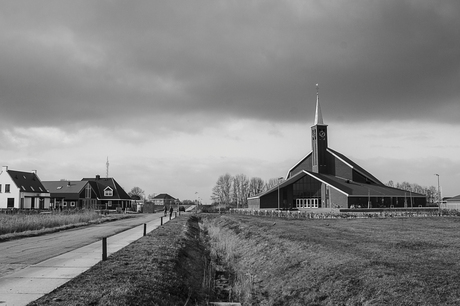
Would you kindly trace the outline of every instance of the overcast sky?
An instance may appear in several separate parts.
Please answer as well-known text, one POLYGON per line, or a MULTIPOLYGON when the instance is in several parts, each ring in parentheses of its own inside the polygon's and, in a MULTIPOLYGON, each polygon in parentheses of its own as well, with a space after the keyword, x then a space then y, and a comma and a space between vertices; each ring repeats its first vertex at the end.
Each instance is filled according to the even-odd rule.
POLYGON ((322 113, 329 130, 329 146, 355 161, 382 181, 407 182, 436 187, 439 173, 443 196, 460 195, 460 4, 459 0, 313 1, 249 1, 44 1, 9 0, 0 2, 0 162, 11 169, 25 171, 36 169, 42 180, 77 179, 98 175, 105 176, 107 156, 109 160, 109 176, 114 177, 128 192, 136 185, 149 194, 167 193, 174 197, 209 202, 212 189, 221 174, 241 174, 266 180, 281 176, 311 150, 310 128, 314 120, 316 86, 319 82, 322 113))

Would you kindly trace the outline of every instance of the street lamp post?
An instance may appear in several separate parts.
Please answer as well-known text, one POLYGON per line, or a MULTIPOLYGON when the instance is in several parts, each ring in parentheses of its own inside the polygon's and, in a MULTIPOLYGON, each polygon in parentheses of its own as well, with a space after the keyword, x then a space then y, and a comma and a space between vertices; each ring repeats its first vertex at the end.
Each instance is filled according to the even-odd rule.
POLYGON ((279 177, 278 180, 278 210, 280 210, 280 180, 284 179, 282 178, 284 177, 279 177))
POLYGON ((442 200, 440 189, 440 175, 438 174, 434 174, 437 176, 438 184, 438 189, 439 205, 438 203, 439 208, 441 208, 441 204, 442 200))

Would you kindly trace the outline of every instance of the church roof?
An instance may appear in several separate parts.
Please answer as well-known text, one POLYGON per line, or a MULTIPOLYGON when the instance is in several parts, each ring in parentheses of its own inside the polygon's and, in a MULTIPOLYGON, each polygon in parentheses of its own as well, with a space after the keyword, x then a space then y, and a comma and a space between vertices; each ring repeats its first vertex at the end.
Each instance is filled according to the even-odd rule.
POLYGON ((360 166, 344 155, 330 148, 326 149, 337 158, 338 158, 347 164, 352 168, 360 173, 366 177, 367 177, 372 180, 376 183, 384 185, 377 178, 360 166))
POLYGON ((314 177, 328 185, 349 196, 358 196, 362 197, 366 196, 377 197, 386 197, 390 196, 399 197, 411 197, 409 196, 425 197, 425 195, 391 187, 384 185, 368 184, 360 183, 336 177, 337 176, 316 173, 304 171, 304 173, 314 177))
MULTIPOLYGON (((333 188, 347 196, 358 197, 391 197, 389 196, 398 197, 425 197, 425 195, 395 188, 384 185, 368 184, 360 183, 344 179, 331 175, 322 174, 304 170, 298 173, 297 173, 279 185, 279 189, 292 184, 299 180, 305 176, 308 175, 319 181, 333 188)), ((271 187, 273 188, 248 199, 261 197, 272 192, 277 192, 278 186, 271 187)))

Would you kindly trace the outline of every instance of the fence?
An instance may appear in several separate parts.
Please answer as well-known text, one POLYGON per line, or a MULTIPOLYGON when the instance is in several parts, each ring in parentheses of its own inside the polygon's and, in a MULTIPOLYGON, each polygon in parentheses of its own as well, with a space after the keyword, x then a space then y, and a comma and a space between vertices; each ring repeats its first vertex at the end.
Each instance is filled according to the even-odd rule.
POLYGON ((386 210, 375 212, 366 212, 362 211, 358 212, 330 212, 332 213, 322 212, 318 213, 314 212, 301 210, 295 211, 267 210, 234 209, 230 209, 228 213, 236 214, 271 217, 276 218, 301 219, 344 219, 367 218, 380 218, 409 217, 420 217, 455 216, 460 216, 460 211, 442 209, 444 210, 433 210, 429 211, 423 210, 406 211, 386 210))

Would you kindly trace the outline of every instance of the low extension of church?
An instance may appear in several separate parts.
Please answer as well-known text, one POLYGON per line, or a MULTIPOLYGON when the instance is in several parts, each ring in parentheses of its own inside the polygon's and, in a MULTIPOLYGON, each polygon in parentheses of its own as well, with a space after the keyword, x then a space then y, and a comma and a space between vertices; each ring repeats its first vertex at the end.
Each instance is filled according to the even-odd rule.
POLYGON ((289 170, 283 182, 270 190, 248 199, 248 208, 253 209, 283 209, 340 208, 383 208, 426 207, 426 196, 424 195, 386 186, 370 173, 342 154, 328 147, 328 133, 327 126, 323 121, 319 100, 319 95, 317 91, 316 110, 314 124, 311 128, 311 136, 312 150, 289 170))

